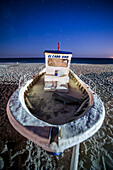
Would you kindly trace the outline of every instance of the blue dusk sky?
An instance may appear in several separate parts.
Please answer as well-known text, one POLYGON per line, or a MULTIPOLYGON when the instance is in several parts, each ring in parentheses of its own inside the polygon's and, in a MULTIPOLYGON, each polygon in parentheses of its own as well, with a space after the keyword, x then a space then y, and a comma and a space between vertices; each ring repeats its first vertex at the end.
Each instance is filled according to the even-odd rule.
POLYGON ((74 57, 108 57, 113 57, 113 0, 52 0, 0 0, 0 57, 31 57, 33 56, 38 57, 42 57, 44 50, 57 50, 57 43, 59 42, 61 43, 60 50, 72 52, 74 57))

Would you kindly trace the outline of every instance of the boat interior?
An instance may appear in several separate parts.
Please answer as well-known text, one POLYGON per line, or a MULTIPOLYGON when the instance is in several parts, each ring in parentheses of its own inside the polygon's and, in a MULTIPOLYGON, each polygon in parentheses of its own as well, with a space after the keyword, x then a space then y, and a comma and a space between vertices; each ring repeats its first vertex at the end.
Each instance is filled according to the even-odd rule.
POLYGON ((24 93, 24 97, 26 105, 30 112, 32 114, 39 119, 44 121, 53 125, 61 125, 77 119, 86 113, 90 107, 90 97, 88 93, 88 92, 74 76, 70 71, 69 74, 69 83, 68 92, 51 91, 44 91, 44 79, 45 73, 39 74, 41 75, 38 74, 34 77, 32 82, 28 85, 27 89, 24 93))

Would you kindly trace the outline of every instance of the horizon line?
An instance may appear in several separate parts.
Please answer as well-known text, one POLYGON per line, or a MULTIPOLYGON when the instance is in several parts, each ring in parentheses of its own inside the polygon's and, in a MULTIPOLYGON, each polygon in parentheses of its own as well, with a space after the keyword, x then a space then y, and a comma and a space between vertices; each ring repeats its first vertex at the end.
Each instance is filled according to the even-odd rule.
MULTIPOLYGON (((34 59, 38 58, 36 59, 41 58, 46 58, 43 56, 5 56, 1 57, 0 55, 0 59, 12 59, 16 58, 20 59, 18 58, 22 59, 23 57, 23 59, 28 58, 34 58, 34 59)), ((113 59, 113 56, 72 56, 72 58, 83 58, 96 59, 103 59, 101 58, 106 59, 113 59)))

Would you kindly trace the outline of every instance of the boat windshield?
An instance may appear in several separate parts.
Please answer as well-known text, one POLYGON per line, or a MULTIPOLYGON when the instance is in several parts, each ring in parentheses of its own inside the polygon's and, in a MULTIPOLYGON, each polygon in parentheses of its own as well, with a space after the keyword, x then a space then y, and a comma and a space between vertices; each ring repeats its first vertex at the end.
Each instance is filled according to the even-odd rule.
POLYGON ((53 58, 49 58, 48 61, 48 66, 57 67, 68 67, 68 59, 59 59, 53 58))

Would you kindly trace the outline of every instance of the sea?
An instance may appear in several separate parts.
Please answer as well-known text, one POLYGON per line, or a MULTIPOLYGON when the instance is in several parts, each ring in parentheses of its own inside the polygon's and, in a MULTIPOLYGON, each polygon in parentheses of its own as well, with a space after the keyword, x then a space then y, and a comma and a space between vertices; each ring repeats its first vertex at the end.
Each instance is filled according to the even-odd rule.
MULTIPOLYGON (((80 64, 113 64, 113 58, 77 58, 73 57, 71 60, 71 63, 80 64)), ((36 58, 0 58, 0 63, 45 63, 45 58, 39 57, 41 58, 37 57, 39 58, 34 57, 36 58)))

